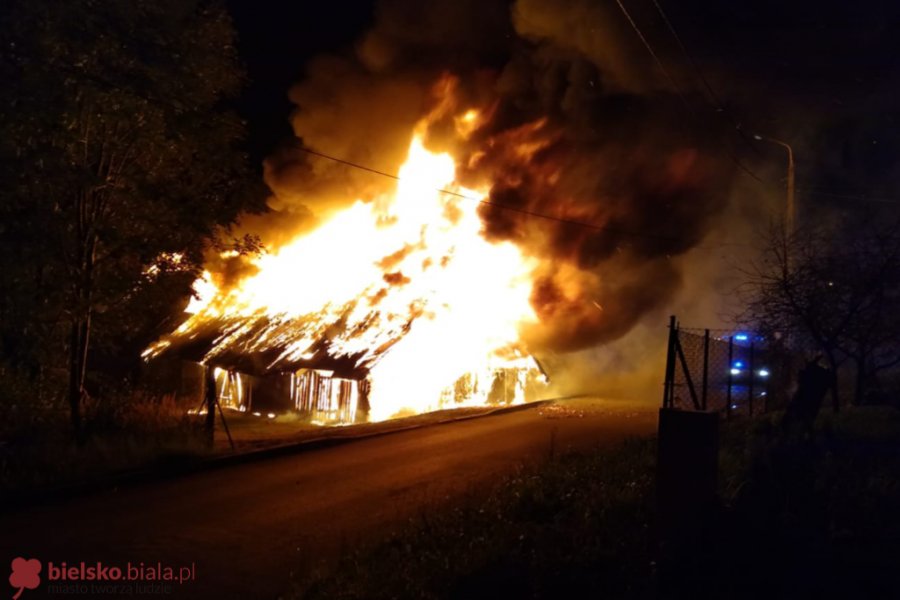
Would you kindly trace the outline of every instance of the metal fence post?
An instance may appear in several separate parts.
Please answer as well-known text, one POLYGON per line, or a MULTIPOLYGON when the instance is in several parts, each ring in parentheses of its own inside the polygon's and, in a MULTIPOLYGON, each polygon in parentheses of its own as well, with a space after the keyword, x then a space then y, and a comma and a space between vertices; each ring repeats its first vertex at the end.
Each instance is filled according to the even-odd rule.
POLYGON ((749 381, 748 385, 749 405, 748 403, 749 414, 752 418, 753 414, 754 390, 755 369, 754 360, 754 342, 751 336, 751 341, 749 351, 749 381))
POLYGON ((733 378, 732 374, 733 362, 733 336, 729 336, 728 345, 728 373, 726 399, 726 415, 730 420, 732 412, 732 390, 733 378))
POLYGON ((704 334, 703 359, 702 387, 701 398, 701 407, 706 412, 707 408, 708 372, 709 356, 710 329, 705 329, 704 334))
POLYGON ((675 352, 674 348, 676 331, 676 318, 673 314, 670 318, 665 377, 663 403, 663 408, 672 408, 674 405, 674 368, 675 352))
POLYGON ((206 441, 210 447, 214 447, 215 423, 215 416, 217 404, 217 395, 215 374, 212 366, 204 365, 204 399, 207 411, 204 425, 206 441))

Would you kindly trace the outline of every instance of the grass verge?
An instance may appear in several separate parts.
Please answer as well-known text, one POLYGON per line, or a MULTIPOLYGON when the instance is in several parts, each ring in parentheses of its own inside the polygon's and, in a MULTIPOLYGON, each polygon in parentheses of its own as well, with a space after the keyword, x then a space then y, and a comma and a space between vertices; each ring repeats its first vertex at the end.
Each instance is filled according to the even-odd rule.
POLYGON ((374 546, 345 553, 334 573, 314 581, 297 582, 295 596, 307 598, 423 598, 572 597, 576 594, 640 596, 650 592, 652 569, 649 535, 655 442, 635 439, 616 451, 555 456, 539 468, 523 468, 487 491, 474 491, 455 506, 426 511, 402 530, 374 546))
POLYGON ((91 482, 128 469, 163 466, 205 456, 211 453, 204 440, 201 418, 185 414, 184 409, 167 400, 138 398, 119 403, 110 403, 91 413, 86 421, 87 439, 81 445, 74 441, 66 412, 60 411, 48 412, 40 419, 19 423, 0 432, 0 492, 14 492, 62 486, 70 484, 91 482))
POLYGON ((294 597, 308 599, 583 598, 713 597, 717 598, 890 597, 900 559, 900 411, 866 407, 822 416, 812 440, 786 439, 777 424, 778 415, 723 424, 720 457, 720 508, 708 518, 709 533, 696 555, 676 565, 680 577, 661 577, 654 531, 655 440, 633 440, 618 449, 552 458, 541 465, 522 469, 488 489, 473 492, 453 504, 426 512, 386 539, 344 552, 334 570, 294 583, 294 597))

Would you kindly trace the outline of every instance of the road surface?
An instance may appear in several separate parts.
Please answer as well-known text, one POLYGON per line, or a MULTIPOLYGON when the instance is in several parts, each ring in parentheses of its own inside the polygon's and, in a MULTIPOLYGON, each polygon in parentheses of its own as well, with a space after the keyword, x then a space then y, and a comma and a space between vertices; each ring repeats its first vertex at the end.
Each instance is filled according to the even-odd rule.
POLYGON ((575 408, 537 407, 355 441, 344 445, 210 471, 177 479, 104 492, 59 504, 36 507, 0 516, 0 557, 7 566, 14 557, 37 558, 44 564, 42 584, 35 590, 25 590, 21 600, 44 597, 117 598, 115 591, 146 597, 164 595, 171 598, 277 598, 289 589, 292 576, 333 563, 341 547, 373 539, 437 503, 448 501, 524 463, 542 460, 552 452, 617 444, 626 437, 653 433, 657 416, 654 410, 597 402, 575 408), (140 565, 193 566, 196 580, 161 587, 138 587, 131 583, 117 587, 48 588, 47 563, 77 565, 83 561, 90 566, 99 561, 108 566, 140 565))

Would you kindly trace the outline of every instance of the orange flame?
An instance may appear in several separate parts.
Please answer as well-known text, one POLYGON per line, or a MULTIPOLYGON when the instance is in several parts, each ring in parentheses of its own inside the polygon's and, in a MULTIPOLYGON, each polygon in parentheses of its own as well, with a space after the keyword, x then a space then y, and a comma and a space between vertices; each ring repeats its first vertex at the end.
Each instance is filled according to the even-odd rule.
MULTIPOLYGON (((240 339, 244 351, 280 350, 272 365, 312 358, 324 338, 331 356, 353 356, 368 367, 371 384, 369 419, 380 420, 405 412, 420 412, 439 408, 451 395, 455 383, 467 375, 482 382, 467 398, 454 397, 454 406, 487 402, 491 369, 512 368, 519 378, 532 365, 519 341, 519 329, 537 320, 529 301, 532 273, 536 266, 512 243, 488 243, 481 234, 482 224, 477 212, 478 200, 486 195, 483 191, 467 190, 454 182, 456 166, 451 155, 428 152, 418 132, 413 138, 395 190, 369 203, 358 201, 314 229, 269 254, 252 259, 255 272, 229 288, 221 289, 208 271, 193 286, 198 297, 189 305, 190 318, 172 335, 190 338, 212 321, 228 322, 204 360, 215 364, 216 358, 240 339), (243 337, 253 327, 255 333, 249 342, 243 337)), ((462 131, 477 124, 479 113, 471 109, 456 120, 462 131)), ((164 338, 145 353, 152 357, 172 343, 164 338)), ((516 382, 517 397, 509 400, 520 401, 524 382, 516 382)))

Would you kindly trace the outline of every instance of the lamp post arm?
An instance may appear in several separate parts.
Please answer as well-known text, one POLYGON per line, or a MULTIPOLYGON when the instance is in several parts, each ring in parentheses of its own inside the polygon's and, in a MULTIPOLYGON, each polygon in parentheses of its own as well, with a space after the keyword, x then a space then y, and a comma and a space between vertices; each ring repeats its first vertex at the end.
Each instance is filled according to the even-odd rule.
POLYGON ((756 139, 768 141, 778 145, 786 149, 788 158, 787 179, 787 194, 785 212, 785 226, 788 236, 794 232, 795 222, 795 169, 794 154, 791 146, 786 142, 766 136, 758 135, 754 135, 756 139))

